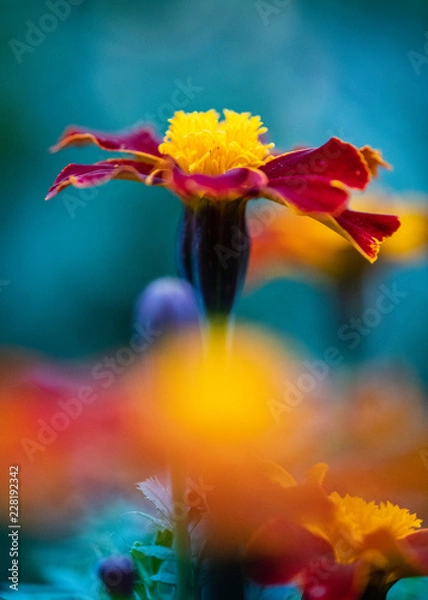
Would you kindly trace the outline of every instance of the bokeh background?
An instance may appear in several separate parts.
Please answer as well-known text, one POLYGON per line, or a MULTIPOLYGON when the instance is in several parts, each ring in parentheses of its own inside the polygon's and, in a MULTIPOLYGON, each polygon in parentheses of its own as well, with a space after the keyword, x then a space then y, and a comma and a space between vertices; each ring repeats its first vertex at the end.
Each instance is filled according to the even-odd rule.
MULTIPOLYGON (((13 408, 2 423, 7 456, 11 456, 4 433, 21 428, 34 438, 34 418, 52 414, 52 406, 65 393, 79 389, 81 373, 70 383, 69 363, 93 365, 105 354, 127 344, 133 330, 135 301, 145 286, 155 278, 175 274, 175 238, 182 211, 180 201, 165 190, 119 181, 91 190, 69 189, 49 202, 43 200, 57 173, 69 162, 92 163, 104 155, 96 148, 70 149, 51 155, 48 150, 69 123, 112 132, 146 121, 154 123, 161 135, 176 108, 188 111, 229 108, 261 115, 277 148, 290 149, 298 145, 319 146, 334 134, 356 145, 378 147, 395 169, 384 172, 373 186, 387 194, 416 196, 423 202, 428 191, 428 5, 426 0, 173 0, 0 0, 0 132, 1 207, 0 211, 0 374, 6 381, 22 355, 27 356, 40 403, 24 425, 13 408), (39 361, 66 365, 64 382, 62 370, 39 371, 39 361), (185 91, 186 101, 177 106, 177 90, 185 91)), ((370 367, 361 374, 362 386, 370 380, 369 373, 381 374, 382 399, 372 431, 371 395, 362 390, 365 401, 354 410, 365 420, 355 447, 368 449, 369 458, 356 478, 368 471, 373 448, 378 460, 374 476, 382 482, 387 442, 379 447, 377 435, 384 423, 394 444, 411 438, 423 420, 416 409, 403 430, 402 405, 413 394, 413 385, 395 386, 389 368, 400 366, 416 376, 417 385, 428 386, 428 262, 424 251, 413 261, 380 260, 366 271, 362 302, 352 304, 352 287, 338 287, 332 280, 310 276, 283 276, 248 287, 236 306, 237 320, 259 324, 285 339, 290 347, 315 360, 322 358, 327 348, 337 346, 344 359, 338 378, 354 364, 369 361, 370 367), (339 328, 366 307, 374 307, 382 285, 395 286, 406 297, 352 350, 338 336, 339 328), (391 397, 398 409, 390 410, 391 397)), ((77 500, 87 511, 86 483, 102 472, 127 493, 134 486, 142 456, 139 447, 127 448, 115 460, 113 439, 127 439, 130 419, 100 409, 87 410, 88 422, 66 432, 33 466, 26 464, 27 519, 36 504, 42 525, 34 537, 55 536, 54 526, 42 528, 64 515, 64 495, 74 512, 73 485, 81 485, 77 500)), ((413 493, 427 473, 427 451, 415 437, 413 493)), ((318 426, 309 410, 308 424, 325 432, 336 425, 327 414, 318 426)), ((28 559, 22 577, 39 581, 38 568, 28 559)), ((391 471, 406 473, 407 463, 398 463, 392 450, 391 471)), ((31 528, 22 543, 32 545, 31 528)), ((351 429, 354 412, 346 418, 351 429)), ((61 528, 74 524, 62 519, 61 528)))
MULTIPOLYGON (((382 173, 381 184, 389 190, 428 192, 427 146, 428 102, 428 6, 425 0, 363 0, 311 2, 307 0, 227 1, 81 0, 63 11, 62 20, 53 15, 52 4, 38 0, 2 1, 0 26, 3 85, 0 93, 2 197, 0 227, 0 343, 34 349, 59 357, 81 357, 116 346, 129 338, 135 297, 152 278, 175 273, 175 233, 181 212, 180 202, 163 189, 150 189, 130 182, 115 182, 95 190, 70 190, 48 203, 42 199, 57 173, 67 162, 90 162, 101 157, 99 149, 70 149, 54 156, 47 151, 69 123, 107 130, 118 130, 143 121, 153 121, 162 134, 174 109, 174 92, 182 85, 189 91, 186 111, 229 108, 261 115, 278 147, 288 149, 298 144, 317 146, 335 134, 357 145, 368 143, 382 151, 395 170, 382 173)), ((237 315, 271 325, 316 355, 338 339, 336 316, 328 286, 315 286, 306 281, 274 281, 242 298, 237 315)), ((428 332, 426 269, 424 261, 403 270, 383 272, 380 261, 372 270, 384 279, 392 278, 409 296, 365 341, 365 353, 410 361, 423 376, 428 332)))

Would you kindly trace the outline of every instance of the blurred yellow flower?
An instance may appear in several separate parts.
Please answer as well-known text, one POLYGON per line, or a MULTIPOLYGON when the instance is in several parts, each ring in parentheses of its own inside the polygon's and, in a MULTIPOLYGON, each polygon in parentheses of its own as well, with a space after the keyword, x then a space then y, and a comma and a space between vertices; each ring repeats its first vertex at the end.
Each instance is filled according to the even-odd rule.
POLYGON ((382 502, 378 504, 372 501, 368 502, 358 496, 351 496, 347 494, 342 498, 336 491, 328 496, 334 503, 337 513, 333 528, 326 528, 325 532, 335 551, 336 560, 342 564, 347 564, 357 559, 359 555, 365 538, 380 529, 384 529, 395 539, 400 539, 405 537, 421 527, 422 520, 417 518, 415 514, 411 514, 408 510, 388 502, 382 502), (347 542, 345 551, 343 543, 344 538, 347 542))
MULTIPOLYGON (((362 598, 384 599, 390 587, 401 578, 428 574, 428 529, 421 529, 421 520, 407 510, 388 502, 367 502, 360 497, 342 496, 334 492, 325 498, 333 504, 334 516, 327 515, 327 519, 314 525, 309 519, 303 525, 286 509, 276 518, 265 523, 252 538, 247 549, 246 566, 249 577, 263 585, 277 585, 295 582, 301 589, 306 600, 358 600, 362 598)), ((322 466, 315 469, 321 481, 326 469, 322 466)), ((275 476, 279 487, 284 487, 283 483, 275 476)))
MULTIPOLYGON (((360 256, 352 252, 346 239, 337 235, 313 219, 299 219, 294 213, 278 211, 265 223, 257 217, 257 206, 253 211, 253 218, 257 226, 253 235, 248 280, 253 283, 276 276, 299 275, 303 271, 316 272, 323 276, 341 279, 366 268, 368 263, 360 256)), ((421 194, 390 194, 386 192, 381 192, 376 195, 366 194, 355 199, 354 206, 359 210, 369 212, 392 211, 400 215, 401 227, 394 236, 390 237, 383 242, 383 257, 393 261, 407 262, 419 259, 426 253, 428 242, 428 198, 421 194)))
POLYGON ((281 382, 281 374, 272 344, 253 332, 239 331, 232 342, 226 344, 225 331, 221 328, 213 329, 205 345, 201 343, 200 334, 194 333, 180 336, 163 346, 153 355, 150 366, 151 393, 161 428, 168 440, 179 440, 179 444, 189 444, 196 452, 198 445, 218 447, 223 443, 235 445, 257 440, 275 423, 268 403, 270 399, 278 396, 281 382))

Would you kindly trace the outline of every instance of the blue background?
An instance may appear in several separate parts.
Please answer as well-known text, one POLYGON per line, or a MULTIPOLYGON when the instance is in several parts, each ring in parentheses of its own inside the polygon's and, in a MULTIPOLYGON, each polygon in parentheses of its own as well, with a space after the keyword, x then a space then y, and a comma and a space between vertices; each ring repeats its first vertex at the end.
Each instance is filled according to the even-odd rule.
MULTIPOLYGON (((1 159, 0 280, 4 282, 0 289, 0 345, 29 347, 58 357, 82 357, 125 342, 130 334, 133 304, 141 289, 153 278, 175 273, 175 232, 182 208, 179 201, 166 191, 127 182, 113 182, 96 190, 82 191, 71 189, 47 203, 43 199, 56 174, 69 162, 91 162, 102 157, 99 148, 71 149, 52 156, 47 150, 69 123, 113 131, 153 119, 162 134, 173 111, 174 93, 180 85, 193 84, 185 111, 229 108, 261 115, 277 147, 287 149, 299 144, 317 146, 335 134, 359 146, 368 143, 382 151, 395 170, 382 175, 382 184, 391 190, 428 192, 427 144, 428 99, 428 6, 426 0, 392 1, 276 0, 136 1, 83 0, 55 24, 49 3, 33 0, 1 0, 0 49, 3 80, 0 111, 1 159), (35 39, 28 45, 29 29, 43 27, 52 30, 35 39), (72 215, 66 205, 70 200, 78 203, 72 215)), ((293 281, 275 281, 243 298, 238 305, 238 317, 254 319, 288 336, 318 357, 330 344, 337 345, 337 319, 332 288, 293 281)), ((379 261, 372 269, 372 296, 381 282, 396 282, 409 296, 364 342, 364 354, 411 362, 422 376, 427 352, 427 268, 425 262, 401 269, 385 269, 379 261)))

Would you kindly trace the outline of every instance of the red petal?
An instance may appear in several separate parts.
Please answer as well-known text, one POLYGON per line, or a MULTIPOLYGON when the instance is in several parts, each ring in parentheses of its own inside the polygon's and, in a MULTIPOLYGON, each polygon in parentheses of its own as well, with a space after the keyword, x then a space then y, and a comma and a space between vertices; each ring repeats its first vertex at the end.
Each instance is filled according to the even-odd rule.
POLYGON ((267 163, 260 169, 271 179, 293 175, 315 175, 332 180, 336 180, 352 188, 364 189, 370 179, 370 172, 364 159, 356 147, 337 138, 333 137, 319 148, 298 150, 281 155, 267 163))
POLYGON ((306 176, 295 176, 281 177, 270 180, 267 188, 262 193, 262 195, 280 203, 286 204, 295 211, 313 216, 319 214, 336 214, 341 213, 348 200, 349 194, 342 184, 329 180, 324 177, 313 175, 306 176))
POLYGON ((327 541, 304 528, 300 527, 285 519, 275 519, 260 529, 253 537, 249 544, 244 562, 247 575, 252 580, 261 585, 277 585, 289 583, 301 573, 309 568, 314 561, 322 559, 332 561, 333 551, 331 545, 327 541))
MULTIPOLYGON (((50 199, 66 187, 70 185, 81 188, 91 187, 103 184, 113 179, 128 179, 136 181, 144 182, 152 170, 154 166, 140 162, 122 159, 100 162, 93 165, 85 165, 71 164, 64 168, 58 176, 45 199, 50 199)), ((161 182, 154 180, 155 184, 161 182)))
POLYGON ((415 557, 415 563, 418 569, 420 569, 420 575, 428 576, 428 529, 425 528, 408 535, 402 541, 406 546, 409 545, 415 557))
POLYGON ((150 128, 144 127, 118 133, 112 134, 72 126, 67 128, 56 145, 50 148, 54 152, 69 146, 84 146, 92 143, 105 150, 136 154, 153 162, 161 156, 158 147, 162 140, 158 138, 150 128))
POLYGON ((377 258, 382 241, 393 234, 400 226, 400 222, 398 216, 366 213, 348 210, 344 210, 339 216, 331 219, 330 226, 353 244, 370 262, 374 262, 377 258))
POLYGON ((233 169, 219 176, 212 176, 200 174, 188 175, 176 167, 172 172, 172 179, 170 186, 181 198, 190 200, 207 195, 211 196, 218 200, 236 199, 242 197, 254 197, 258 195, 260 191, 267 183, 267 179, 265 175, 259 171, 246 168, 239 168, 233 169))
POLYGON ((355 585, 355 565, 342 565, 334 562, 319 561, 319 563, 314 565, 305 573, 302 600, 357 600, 360 596, 361 590, 358 590, 355 585))

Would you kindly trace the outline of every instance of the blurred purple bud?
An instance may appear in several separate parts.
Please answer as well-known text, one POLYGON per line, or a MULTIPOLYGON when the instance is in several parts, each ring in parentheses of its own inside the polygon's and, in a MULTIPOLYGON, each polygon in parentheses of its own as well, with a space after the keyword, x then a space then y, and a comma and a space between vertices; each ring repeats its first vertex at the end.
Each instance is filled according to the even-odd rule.
POLYGON ((109 557, 103 560, 100 565, 98 573, 108 592, 112 598, 131 598, 132 596, 135 577, 135 571, 134 564, 131 558, 125 555, 118 555, 109 557))
POLYGON ((134 320, 136 331, 149 325, 151 330, 159 335, 166 333, 174 333, 199 324, 197 301, 192 287, 187 281, 170 277, 164 277, 156 280, 147 286, 136 302, 134 320))

